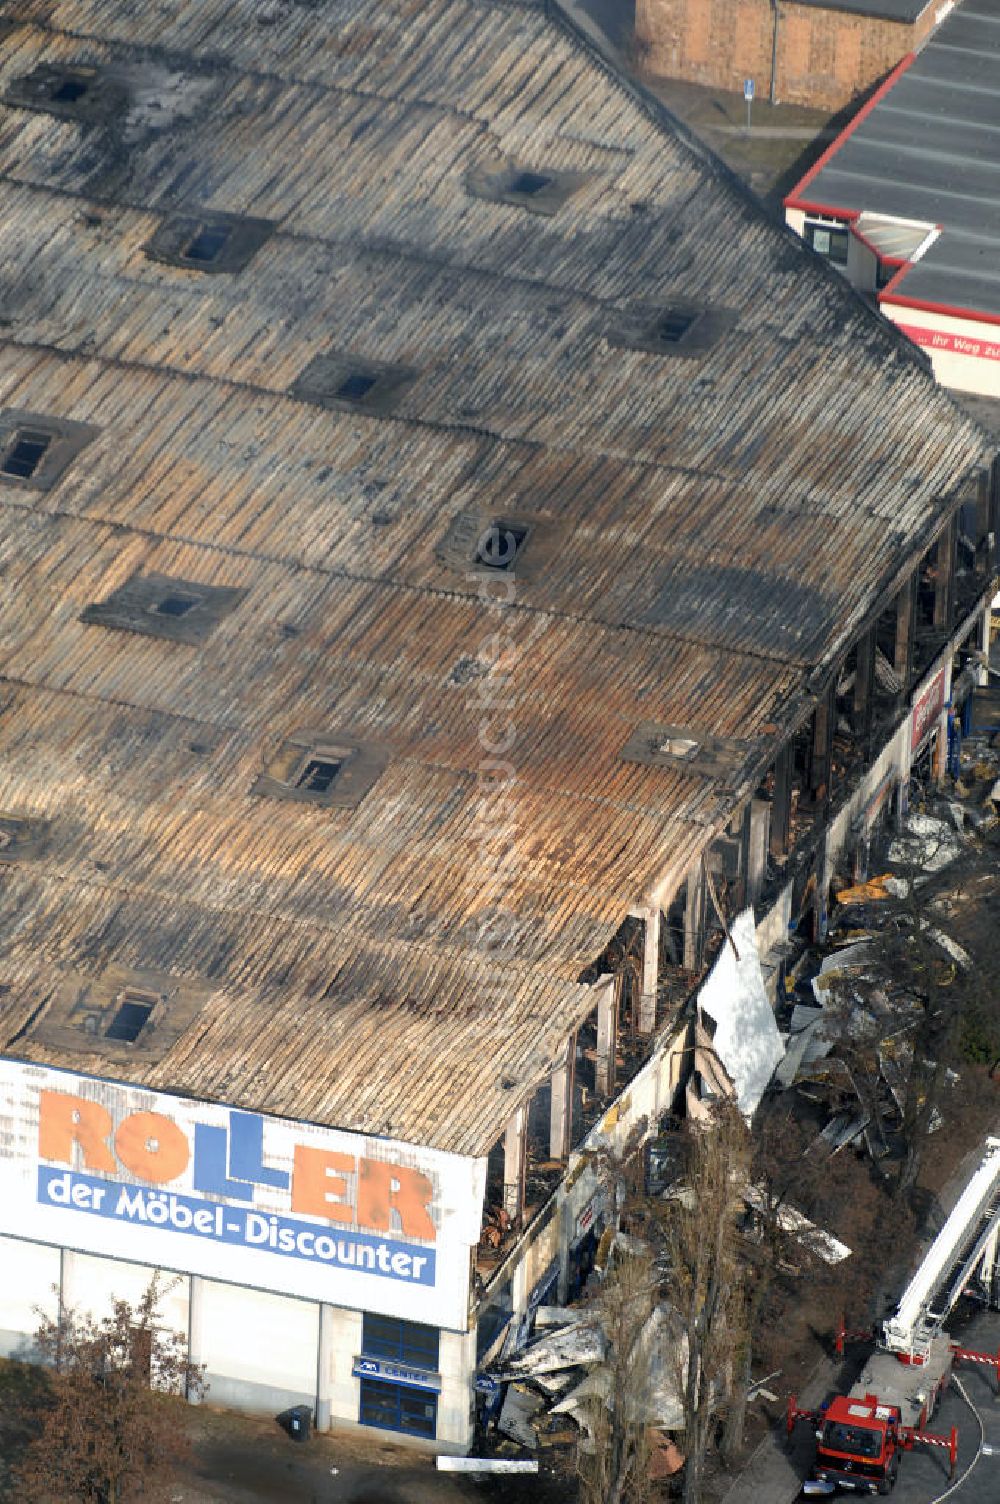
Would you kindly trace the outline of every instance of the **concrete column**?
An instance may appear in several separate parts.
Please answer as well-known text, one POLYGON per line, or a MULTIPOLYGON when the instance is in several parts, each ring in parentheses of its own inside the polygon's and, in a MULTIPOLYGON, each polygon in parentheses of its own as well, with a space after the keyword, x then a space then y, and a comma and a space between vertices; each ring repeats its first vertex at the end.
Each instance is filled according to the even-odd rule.
POLYGON ((790 839, 793 750, 792 744, 788 743, 779 752, 774 764, 774 784, 770 828, 770 850, 775 857, 782 858, 788 853, 790 839))
MULTIPOLYGON (((188 1332, 188 1361, 195 1366, 199 1366, 203 1361, 203 1278, 192 1274, 189 1278, 188 1332)), ((189 1390, 187 1397, 193 1404, 198 1402, 197 1393, 189 1390)))
POLYGON ((336 1348, 336 1324, 334 1308, 324 1303, 320 1305, 317 1362, 316 1429, 322 1431, 330 1430, 333 1409, 332 1394, 336 1348))
POLYGON ((604 976, 595 984, 598 993, 597 1008, 597 1055, 595 1067, 595 1085, 598 1096, 613 1096, 615 1080, 615 1057, 617 1042, 617 1006, 618 996, 617 981, 614 976, 604 976))
POLYGON ((687 878, 684 920, 683 951, 683 967, 690 972, 697 972, 701 969, 703 941, 705 896, 705 881, 703 868, 700 863, 689 871, 687 878))
POLYGON ((527 1108, 523 1106, 515 1112, 506 1129, 504 1141, 504 1208, 513 1223, 518 1224, 523 1217, 525 1198, 527 1117, 527 1108))
POLYGON ((753 907, 758 903, 766 878, 769 842, 771 805, 767 799, 752 799, 749 808, 749 826, 747 860, 747 903, 753 907))
POLYGON ((852 729, 856 738, 866 745, 871 731, 873 702, 875 637, 874 629, 870 629, 859 640, 856 648, 852 716, 852 729))
POLYGON ((810 791, 818 802, 828 801, 831 793, 832 745, 835 716, 834 698, 835 686, 832 682, 817 705, 813 720, 813 733, 810 763, 810 791))
POLYGON ((955 520, 953 516, 939 537, 934 549, 935 589, 933 616, 933 625, 946 631, 951 624, 954 588, 955 554, 955 520))
POLYGON ((552 1159, 564 1159, 568 1156, 571 1146, 573 1101, 576 1045, 576 1036, 574 1032, 568 1040, 562 1062, 551 1074, 550 1083, 551 1092, 549 1153, 552 1159))
POLYGON ((978 649, 983 656, 983 660, 977 671, 977 687, 987 687, 989 683, 989 672, 988 667, 991 642, 991 608, 989 603, 985 608, 978 627, 977 636, 978 649))
POLYGON ((644 917, 644 940, 642 982, 642 990, 639 1009, 639 1032, 648 1035, 654 1031, 656 1023, 659 965, 661 911, 658 905, 647 907, 644 917))
POLYGON ((917 576, 915 571, 896 597, 896 617, 893 667, 902 681, 902 693, 906 693, 912 676, 914 632, 915 628, 917 576))

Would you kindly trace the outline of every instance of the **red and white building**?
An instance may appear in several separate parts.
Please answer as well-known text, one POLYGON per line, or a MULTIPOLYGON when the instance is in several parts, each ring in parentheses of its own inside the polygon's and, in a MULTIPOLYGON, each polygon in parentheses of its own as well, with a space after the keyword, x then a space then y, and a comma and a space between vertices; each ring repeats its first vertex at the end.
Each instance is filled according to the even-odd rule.
POLYGON ((969 0, 946 19, 920 52, 907 55, 785 200, 786 222, 821 255, 840 268, 857 290, 876 299, 881 312, 927 353, 938 382, 955 390, 988 397, 1000 397, 1000 277, 996 249, 1000 233, 1000 168, 995 147, 1000 131, 1000 100, 995 85, 1000 55, 1000 0, 969 0))

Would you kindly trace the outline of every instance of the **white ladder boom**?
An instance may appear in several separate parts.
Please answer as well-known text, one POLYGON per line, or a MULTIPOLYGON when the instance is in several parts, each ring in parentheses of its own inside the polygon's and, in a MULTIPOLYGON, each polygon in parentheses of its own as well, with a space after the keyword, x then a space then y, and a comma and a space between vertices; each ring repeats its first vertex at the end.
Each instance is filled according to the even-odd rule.
POLYGON ((931 1341, 989 1249, 1000 1227, 1000 1138, 987 1138, 984 1157, 900 1299, 895 1314, 884 1323, 882 1345, 890 1351, 923 1358, 931 1341))

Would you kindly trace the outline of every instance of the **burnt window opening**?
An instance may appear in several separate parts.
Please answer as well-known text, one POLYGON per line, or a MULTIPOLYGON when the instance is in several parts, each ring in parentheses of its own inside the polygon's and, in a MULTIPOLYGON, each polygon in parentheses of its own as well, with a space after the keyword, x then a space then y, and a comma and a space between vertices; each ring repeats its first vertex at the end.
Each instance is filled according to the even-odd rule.
POLYGON ((559 169, 527 166, 516 163, 495 162, 470 169, 465 178, 466 190, 474 197, 490 202, 509 205, 538 214, 553 215, 589 180, 587 174, 559 169))
POLYGON ((484 530, 478 541, 473 562, 490 570, 509 572, 513 569, 527 542, 530 530, 529 526, 500 520, 492 523, 484 530))
POLYGON ((88 81, 81 78, 67 78, 60 83, 50 95, 53 102, 62 103, 75 103, 84 97, 89 90, 90 86, 88 81))
POLYGON ((155 603, 151 609, 160 614, 176 618, 182 617, 199 604, 200 597, 170 593, 155 603))
POLYGON ((191 645, 202 643, 223 618, 243 600, 247 593, 243 588, 205 585, 158 574, 137 573, 111 593, 105 600, 89 604, 78 618, 84 624, 102 626, 111 630, 128 631, 191 645))
POLYGON ((551 176, 530 170, 522 170, 516 172, 510 183, 510 192, 530 197, 534 196, 550 186, 554 180, 551 176))
POLYGON ((175 214, 163 219, 149 241, 143 247, 145 254, 153 260, 201 274, 232 274, 242 271, 274 232, 275 226, 272 221, 214 211, 209 213, 175 214))
POLYGON ((83 423, 20 409, 0 410, 0 482, 31 489, 48 490, 57 483, 81 450, 97 435, 98 429, 83 423))
POLYGON ((296 787, 311 793, 326 794, 332 787, 344 766, 344 760, 330 757, 310 757, 306 762, 296 782, 296 787))
POLYGON ((345 351, 316 354, 295 380, 290 390, 292 396, 302 400, 333 408, 361 410, 381 414, 392 410, 406 387, 415 379, 417 373, 413 368, 375 361, 345 351))
POLYGON ((382 774, 391 758, 385 746, 338 733, 303 731, 291 736, 277 746, 266 759, 263 773, 257 777, 250 790, 253 795, 322 806, 352 809, 368 794, 382 774))
POLYGON ((52 444, 52 435, 38 430, 25 429, 15 431, 13 442, 6 448, 0 468, 6 474, 25 480, 32 478, 52 444))
POLYGON ((359 402, 365 399, 376 386, 378 378, 372 373, 356 371, 348 374, 340 386, 336 395, 343 400, 351 402, 359 402))
POLYGON ((704 354, 738 324, 738 314, 736 309, 706 305, 680 296, 659 308, 646 304, 637 304, 603 315, 598 326, 602 335, 612 346, 640 351, 664 357, 692 359, 704 354))
POLYGON ((655 323, 653 331, 654 337, 664 344, 676 345, 681 343, 697 324, 699 315, 695 312, 672 307, 655 323))
POLYGON ((184 248, 182 255, 185 260, 209 264, 217 262, 231 239, 232 230, 228 225, 218 224, 203 224, 184 248))
POLYGON ((678 735, 665 738, 660 744, 658 750, 665 757, 687 761, 691 760, 696 757, 700 749, 700 742, 695 739, 678 735))
POLYGON ((126 991, 123 995, 118 1007, 105 1033, 105 1038, 122 1043, 135 1043, 150 1019, 158 999, 154 996, 136 991, 126 991))
POLYGON ((123 79, 115 76, 113 70, 84 64, 71 65, 44 63, 39 65, 30 73, 13 81, 5 92, 5 102, 13 107, 38 111, 86 123, 108 122, 126 111, 129 104, 129 90, 123 79))

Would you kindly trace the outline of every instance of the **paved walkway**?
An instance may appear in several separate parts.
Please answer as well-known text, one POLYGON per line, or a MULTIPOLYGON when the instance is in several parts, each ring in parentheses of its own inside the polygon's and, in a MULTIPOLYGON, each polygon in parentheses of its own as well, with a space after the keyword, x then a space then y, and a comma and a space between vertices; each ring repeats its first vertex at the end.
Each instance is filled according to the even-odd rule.
MULTIPOLYGON (((795 1431, 790 1447, 786 1442, 784 1426, 776 1427, 761 1440, 745 1467, 724 1496, 721 1504, 790 1504, 799 1497, 803 1479, 809 1475, 815 1449, 815 1439, 810 1427, 801 1422, 795 1431)), ((823 1399, 836 1392, 840 1363, 825 1357, 817 1365, 803 1391, 796 1397, 801 1408, 817 1408, 823 1399)))

